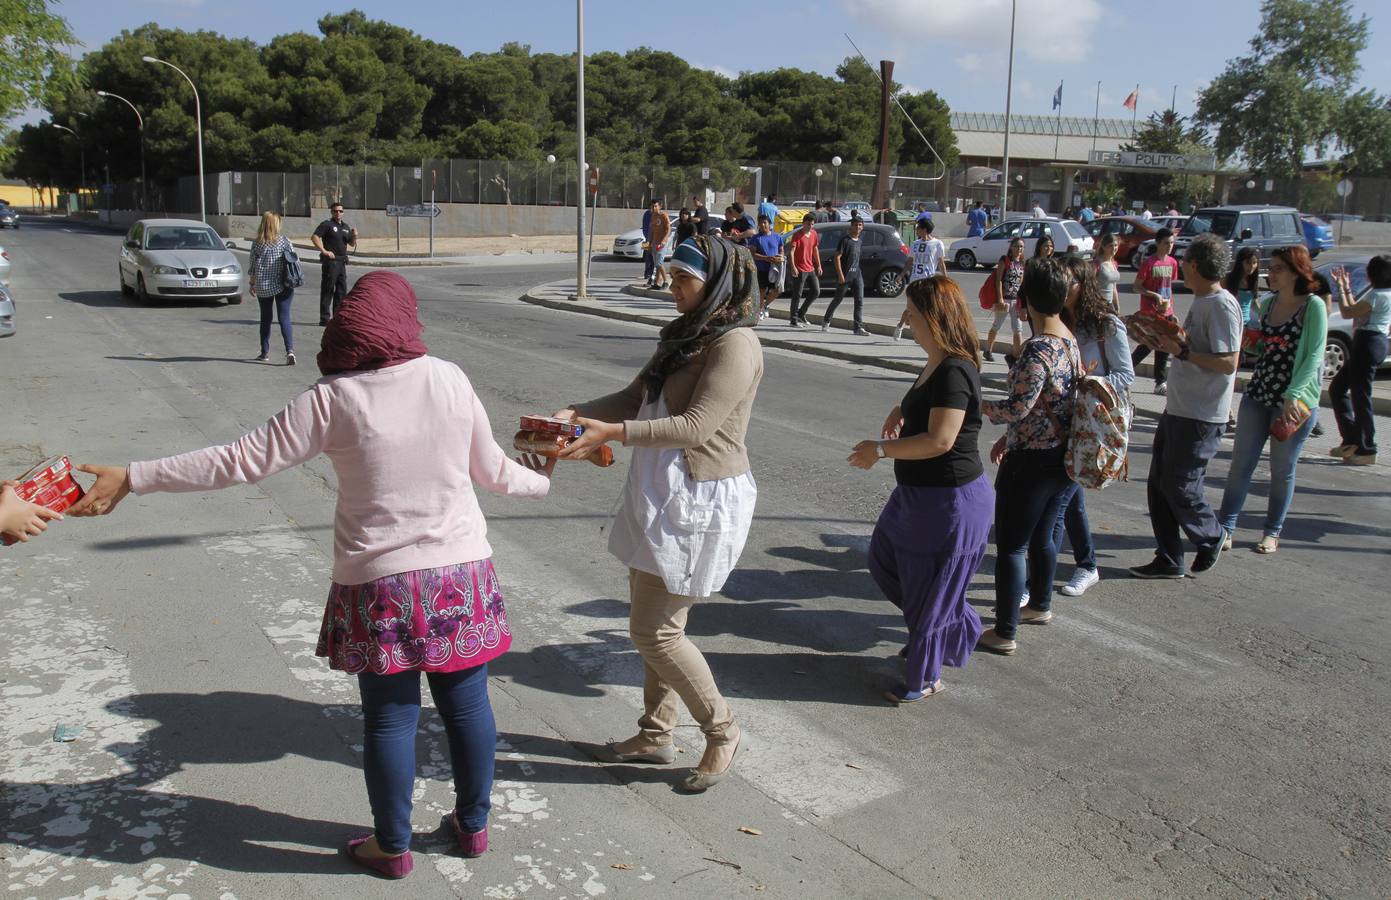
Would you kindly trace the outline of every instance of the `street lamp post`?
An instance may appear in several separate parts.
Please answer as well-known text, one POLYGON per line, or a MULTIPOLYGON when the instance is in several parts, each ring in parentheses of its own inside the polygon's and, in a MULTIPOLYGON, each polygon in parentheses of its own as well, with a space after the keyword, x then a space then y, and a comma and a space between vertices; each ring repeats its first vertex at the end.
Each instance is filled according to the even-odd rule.
POLYGON ((577 279, 575 300, 587 299, 585 255, 585 190, 587 179, 587 166, 585 154, 584 44, 584 0, 576 0, 577 20, 577 165, 578 190, 577 203, 577 279))
POLYGON ((1008 216, 1009 168, 1009 146, 1011 130, 1012 88, 1012 73, 1014 54, 1015 24, 1017 12, 1017 0, 1011 0, 1011 18, 1007 72, 1007 86, 1002 163, 1001 194, 1001 217, 1002 221, 1008 216))
POLYGON ((137 118, 139 134, 141 181, 141 212, 147 211, 147 193, 145 155, 145 143, 143 125, 143 118, 137 107, 126 98, 109 92, 97 90, 97 96, 119 100, 131 108, 137 118))
POLYGON ((546 158, 548 165, 548 188, 546 206, 550 206, 553 194, 553 179, 554 165, 556 161, 554 154, 548 154, 546 158))
POLYGON ((69 127, 53 123, 54 128, 67 132, 72 135, 77 141, 79 146, 80 162, 80 168, 78 186, 79 207, 82 202, 82 192, 85 186, 85 147, 80 137, 76 131, 69 127))
POLYGON ((816 198, 818 201, 822 198, 821 181, 824 170, 818 166, 814 171, 814 173, 817 179, 817 185, 816 198))
POLYGON ((173 69, 181 75, 188 83, 193 91, 195 99, 195 114, 197 138, 198 192, 201 220, 206 224, 206 211, 203 154, 203 144, 201 124, 201 101, 196 87, 187 74, 177 66, 167 61, 146 55, 141 58, 146 62, 164 65, 173 69))
POLYGON ((831 161, 834 171, 834 198, 836 202, 839 202, 838 186, 838 170, 842 162, 842 158, 838 155, 833 157, 831 161))

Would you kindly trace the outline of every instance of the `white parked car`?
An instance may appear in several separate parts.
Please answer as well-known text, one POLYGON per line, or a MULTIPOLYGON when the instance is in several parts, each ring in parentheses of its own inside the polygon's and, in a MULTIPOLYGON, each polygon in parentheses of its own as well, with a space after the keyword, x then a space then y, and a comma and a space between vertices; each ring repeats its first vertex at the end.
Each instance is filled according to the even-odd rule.
POLYGON ((0 337, 12 336, 16 332, 15 318, 16 312, 13 297, 6 287, 0 286, 0 337))
POLYGON ((858 214, 859 218, 867 222, 872 220, 873 209, 869 203, 864 201, 845 201, 835 206, 835 212, 838 220, 844 222, 850 221, 854 215, 858 214))
MULTIPOLYGON (((631 259, 642 260, 644 256, 643 244, 645 240, 640 227, 621 234, 615 238, 612 249, 612 255, 631 259)), ((663 250, 662 260, 664 262, 670 258, 674 251, 674 241, 669 239, 663 250)), ((673 223, 673 236, 675 227, 673 223)))
POLYGON ((952 243, 946 256, 959 268, 970 270, 981 264, 992 266, 1007 252, 1010 241, 1017 236, 1024 240, 1026 258, 1032 256, 1038 240, 1045 236, 1052 238, 1056 255, 1071 254, 1089 257, 1093 253, 1094 241, 1080 222, 1051 218, 1025 218, 1008 220, 990 229, 982 236, 963 238, 952 243))
POLYGON ((135 295, 143 302, 153 302, 160 299, 223 299, 232 304, 241 304, 243 293, 242 269, 222 238, 209 226, 199 221, 180 219, 148 219, 136 222, 127 234, 120 251, 118 270, 120 291, 126 295, 135 295))
POLYGON ((0 246, 0 285, 8 285, 10 277, 11 267, 11 261, 8 253, 3 246, 0 246))

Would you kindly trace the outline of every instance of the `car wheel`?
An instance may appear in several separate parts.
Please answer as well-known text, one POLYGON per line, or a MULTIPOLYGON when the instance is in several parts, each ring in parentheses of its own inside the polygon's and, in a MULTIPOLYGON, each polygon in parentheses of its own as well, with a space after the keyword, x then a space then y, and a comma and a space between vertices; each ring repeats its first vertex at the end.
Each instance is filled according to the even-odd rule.
POLYGON ((1327 337, 1324 359, 1323 376, 1326 380, 1330 380, 1338 374, 1346 363, 1350 355, 1351 346, 1348 338, 1339 332, 1330 332, 1327 337))
POLYGON ((226 298, 229 305, 239 305, 243 303, 243 296, 240 294, 226 298))
POLYGON ((954 262, 959 269, 970 270, 976 269, 977 264, 977 258, 973 252, 969 250, 961 250, 956 254, 954 262))
POLYGON ((903 270, 885 267, 879 274, 875 283, 875 289, 877 294, 884 297, 895 297, 901 294, 905 286, 903 275, 903 270))
POLYGON ((152 300, 147 290, 144 278, 142 273, 137 273, 137 279, 135 292, 139 301, 144 304, 150 304, 152 300))
POLYGON ((118 265, 118 278, 121 295, 128 297, 134 295, 134 289, 127 285, 124 279, 124 270, 118 265))

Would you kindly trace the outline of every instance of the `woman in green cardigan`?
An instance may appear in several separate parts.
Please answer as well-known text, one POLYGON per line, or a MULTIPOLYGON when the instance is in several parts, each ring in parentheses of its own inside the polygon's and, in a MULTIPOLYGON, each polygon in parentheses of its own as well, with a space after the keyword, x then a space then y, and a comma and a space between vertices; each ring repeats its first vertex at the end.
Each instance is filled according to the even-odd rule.
POLYGON ((1269 439, 1271 482, 1262 539, 1255 548, 1257 553, 1272 554, 1278 550, 1280 533, 1295 490, 1295 471, 1300 452, 1313 426, 1311 411, 1318 407, 1322 388, 1321 367, 1327 334, 1327 311, 1323 300, 1314 293, 1315 278, 1307 248, 1295 246, 1276 250, 1270 262, 1268 282, 1275 292, 1252 305, 1243 345, 1255 358, 1255 367, 1241 401, 1231 465, 1218 519, 1228 535, 1223 548, 1228 550, 1261 453, 1269 439), (1282 441, 1270 434, 1276 425, 1293 431, 1282 441))

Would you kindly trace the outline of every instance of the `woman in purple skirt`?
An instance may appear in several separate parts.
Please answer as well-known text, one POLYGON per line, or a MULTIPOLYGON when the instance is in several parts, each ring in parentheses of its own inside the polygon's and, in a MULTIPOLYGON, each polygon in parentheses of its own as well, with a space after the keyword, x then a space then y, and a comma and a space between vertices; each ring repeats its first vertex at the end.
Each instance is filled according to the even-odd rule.
POLYGON ((983 628, 978 615, 966 601, 966 592, 984 554, 993 518, 994 492, 985 474, 977 446, 980 427, 979 345, 967 304, 956 282, 943 274, 913 282, 907 290, 907 315, 914 339, 929 357, 918 379, 888 416, 879 441, 860 441, 849 456, 850 464, 867 470, 883 457, 893 459, 896 486, 875 527, 869 550, 869 570, 886 597, 903 611, 908 632, 904 681, 883 694, 893 704, 914 702, 943 691, 942 665, 964 666, 983 628))

